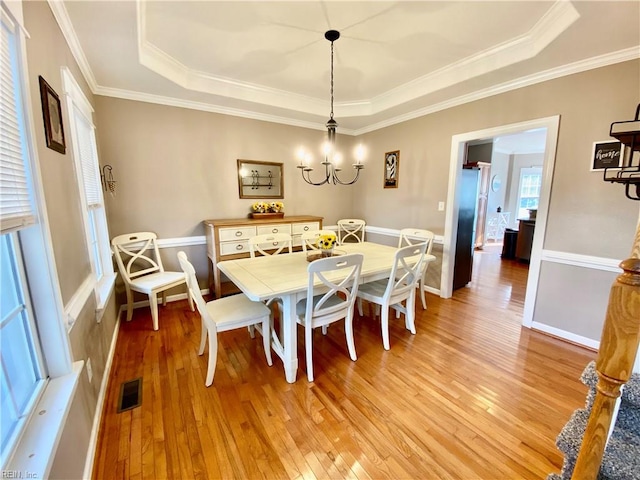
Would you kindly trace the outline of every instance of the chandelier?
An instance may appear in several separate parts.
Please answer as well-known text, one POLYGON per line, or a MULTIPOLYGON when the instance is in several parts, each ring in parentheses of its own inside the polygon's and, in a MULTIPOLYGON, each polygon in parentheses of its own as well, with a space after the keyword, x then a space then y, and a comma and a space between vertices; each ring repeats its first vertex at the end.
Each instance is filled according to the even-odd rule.
POLYGON ((361 171, 364 167, 362 161, 364 154, 364 149, 360 145, 356 150, 356 163, 352 165, 356 172, 354 178, 350 181, 342 181, 338 176, 338 172, 342 171, 339 167, 341 157, 335 147, 337 122, 334 118, 333 106, 334 98, 334 42, 340 38, 340 32, 334 30, 330 30, 325 33, 325 38, 331 42, 330 96, 330 117, 326 124, 327 132, 327 139, 324 146, 324 161, 320 163, 325 167, 325 178, 317 182, 312 181, 310 176, 313 169, 309 165, 310 155, 301 149, 298 153, 300 160, 300 165, 296 166, 301 170, 302 179, 309 184, 317 186, 331 183, 335 185, 350 185, 355 183, 358 179, 361 171))

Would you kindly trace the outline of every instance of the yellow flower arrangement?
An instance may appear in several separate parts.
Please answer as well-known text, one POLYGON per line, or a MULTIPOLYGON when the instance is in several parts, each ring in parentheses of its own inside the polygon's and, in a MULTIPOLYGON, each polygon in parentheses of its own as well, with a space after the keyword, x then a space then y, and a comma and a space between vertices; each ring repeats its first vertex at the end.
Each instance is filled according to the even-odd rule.
POLYGON ((324 235, 320 235, 316 241, 316 246, 321 250, 327 251, 331 251, 334 247, 337 241, 336 234, 326 234, 324 235))
POLYGON ((284 204, 281 202, 272 202, 270 203, 268 202, 261 201, 253 203, 251 208, 254 213, 279 213, 284 211, 284 204))

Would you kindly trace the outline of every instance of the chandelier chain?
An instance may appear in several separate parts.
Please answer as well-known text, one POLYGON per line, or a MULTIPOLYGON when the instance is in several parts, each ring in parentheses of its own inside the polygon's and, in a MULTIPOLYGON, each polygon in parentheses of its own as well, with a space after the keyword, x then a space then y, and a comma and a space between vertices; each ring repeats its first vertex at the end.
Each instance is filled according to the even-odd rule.
POLYGON ((334 117, 334 112, 333 108, 334 102, 334 43, 332 40, 331 45, 331 59, 330 82, 330 91, 331 95, 330 100, 330 105, 331 109, 330 114, 330 118, 333 119, 334 117))

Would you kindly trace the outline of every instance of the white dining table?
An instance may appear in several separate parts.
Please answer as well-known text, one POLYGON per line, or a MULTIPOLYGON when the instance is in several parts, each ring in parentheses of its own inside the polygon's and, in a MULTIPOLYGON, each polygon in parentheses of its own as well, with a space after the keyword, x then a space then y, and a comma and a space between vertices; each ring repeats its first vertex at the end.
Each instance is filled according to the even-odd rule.
MULTIPOLYGON (((307 260, 305 251, 296 253, 221 261, 216 265, 249 299, 256 301, 266 301, 276 298, 282 299, 282 314, 280 335, 274 330, 272 334, 272 348, 283 361, 286 379, 290 383, 295 383, 298 370, 297 343, 296 302, 306 297, 308 284, 307 260)), ((388 277, 393 265, 394 257, 397 248, 370 242, 348 243, 335 248, 341 253, 362 253, 364 257, 361 273, 361 284, 388 277)), ((434 255, 426 255, 425 262, 436 260, 434 255)))

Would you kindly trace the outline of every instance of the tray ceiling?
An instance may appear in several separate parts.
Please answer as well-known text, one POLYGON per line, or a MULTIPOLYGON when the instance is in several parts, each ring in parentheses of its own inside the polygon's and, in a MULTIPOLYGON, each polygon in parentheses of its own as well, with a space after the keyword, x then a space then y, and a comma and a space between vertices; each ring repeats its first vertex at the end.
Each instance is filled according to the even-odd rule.
POLYGON ((358 1, 192 1, 50 1, 50 5, 91 88, 96 94, 154 102, 308 127, 323 129, 329 113, 330 43, 323 38, 326 29, 340 30, 341 38, 335 42, 335 116, 341 133, 357 134, 456 105, 545 80, 640 57, 640 2, 584 1, 500 1, 492 2, 470 1, 358 1))

